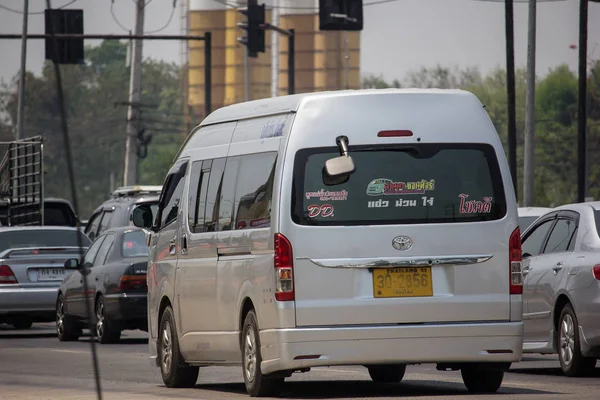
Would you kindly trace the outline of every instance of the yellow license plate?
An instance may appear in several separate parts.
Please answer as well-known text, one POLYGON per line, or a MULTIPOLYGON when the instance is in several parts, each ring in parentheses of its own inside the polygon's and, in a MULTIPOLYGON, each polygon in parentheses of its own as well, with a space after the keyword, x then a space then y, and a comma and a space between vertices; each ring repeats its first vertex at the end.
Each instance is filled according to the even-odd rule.
POLYGON ((433 296, 433 291, 431 267, 400 267, 402 268, 380 269, 374 269, 373 274, 373 289, 375 298, 400 297, 416 297, 433 296))

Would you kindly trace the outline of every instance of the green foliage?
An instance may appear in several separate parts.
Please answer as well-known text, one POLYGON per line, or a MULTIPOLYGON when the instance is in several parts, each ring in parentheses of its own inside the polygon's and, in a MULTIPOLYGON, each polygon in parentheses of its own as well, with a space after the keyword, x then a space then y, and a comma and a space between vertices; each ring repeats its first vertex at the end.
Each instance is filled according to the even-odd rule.
MULTIPOLYGON (((62 65, 61 69, 78 196, 79 212, 82 218, 87 217, 110 193, 111 174, 117 187, 122 182, 126 135, 127 107, 130 71, 126 63, 128 48, 124 43, 108 40, 95 47, 86 48, 86 65, 62 65)), ((142 68, 142 80, 143 88, 141 104, 155 105, 157 108, 142 108, 141 122, 137 128, 153 136, 148 148, 148 157, 139 163, 138 182, 142 184, 161 184, 172 159, 185 135, 182 119, 182 98, 180 94, 180 69, 175 65, 145 59, 142 68)), ((45 189, 47 196, 70 198, 64 147, 53 66, 46 62, 40 77, 29 73, 26 80, 24 137, 43 134, 45 143, 45 189)), ((17 77, 11 83, 0 86, 0 105, 5 112, 5 120, 0 122, 0 134, 3 140, 11 139, 14 135, 17 117, 17 77)))
MULTIPOLYGON (((536 125, 534 149, 535 155, 535 201, 537 206, 555 206, 576 201, 577 161, 577 147, 578 77, 564 64, 550 71, 543 79, 538 79, 536 86, 536 125)), ((473 92, 485 106, 507 152, 508 120, 507 109, 506 74, 503 69, 498 68, 482 77, 477 68, 448 68, 438 65, 432 68, 423 67, 408 74, 405 82, 394 86, 429 88, 459 88, 473 92)), ((588 80, 588 169, 589 195, 600 200, 600 59, 591 63, 588 80)), ((516 98, 518 194, 522 204, 523 154, 525 115, 526 71, 522 69, 516 71, 516 98)), ((379 77, 369 75, 363 81, 363 87, 383 88, 392 86, 379 77)))

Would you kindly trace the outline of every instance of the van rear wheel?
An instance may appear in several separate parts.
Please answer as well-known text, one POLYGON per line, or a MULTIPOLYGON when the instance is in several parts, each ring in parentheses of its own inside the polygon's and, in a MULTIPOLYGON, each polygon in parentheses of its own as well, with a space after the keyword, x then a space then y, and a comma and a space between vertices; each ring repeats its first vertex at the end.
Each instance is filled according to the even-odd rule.
POLYGON ((261 373, 261 365, 262 359, 260 349, 261 347, 257 319, 254 310, 250 310, 246 316, 244 321, 241 339, 242 361, 243 377, 247 393, 254 397, 260 397, 273 396, 279 393, 284 381, 284 377, 270 377, 261 373))
POLYGON ((379 365, 377 366, 368 366, 369 375, 374 382, 379 383, 396 383, 400 382, 403 378, 405 374, 406 369, 406 365, 379 365))
POLYGON ((479 365, 470 365, 462 368, 461 373, 464 383, 469 392, 474 393, 495 393, 500 387, 502 383, 504 375, 504 370, 486 369, 481 369, 479 365))

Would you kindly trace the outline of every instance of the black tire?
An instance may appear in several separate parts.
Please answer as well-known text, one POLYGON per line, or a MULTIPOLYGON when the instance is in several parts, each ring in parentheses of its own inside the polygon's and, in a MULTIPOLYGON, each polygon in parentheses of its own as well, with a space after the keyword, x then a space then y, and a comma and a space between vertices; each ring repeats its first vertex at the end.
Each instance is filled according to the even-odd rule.
POLYGON ((99 296, 96 301, 95 310, 95 331, 94 333, 99 342, 103 344, 118 342, 120 340, 121 332, 119 328, 114 326, 113 322, 105 314, 103 297, 99 296))
POLYGON ((31 328, 33 324, 32 320, 26 317, 19 317, 14 320, 12 324, 15 329, 20 330, 25 330, 31 328))
POLYGON ((162 315, 160 322, 158 334, 158 344, 157 349, 160 368, 163 381, 168 388, 190 388, 194 387, 198 378, 199 371, 199 367, 192 367, 187 365, 180 354, 177 333, 172 308, 168 305, 162 315))
POLYGON ((567 303, 562 310, 559 319, 557 330, 557 342, 559 361, 563 372, 566 376, 573 377, 586 376, 596 365, 596 358, 592 358, 584 357, 581 353, 579 330, 578 320, 571 304, 567 303))
POLYGON ((259 397, 276 396, 280 391, 284 381, 284 377, 271 377, 262 374, 260 366, 262 361, 260 349, 261 348, 259 332, 257 320, 254 310, 250 310, 245 318, 241 335, 242 369, 245 387, 248 394, 253 397, 259 397))
POLYGON ((504 371, 491 369, 490 370, 479 368, 479 366, 474 365, 461 368, 461 373, 463 381, 467 389, 471 393, 495 393, 500 387, 502 383, 504 375, 504 371))
POLYGON ((371 378, 373 382, 380 383, 396 383, 401 382, 405 374, 406 370, 406 365, 401 364, 399 365, 388 365, 368 366, 368 371, 371 378))
POLYGON ((56 326, 57 336, 59 340, 63 342, 70 341, 74 341, 78 340, 82 333, 81 329, 77 326, 69 315, 65 313, 64 306, 64 298, 62 294, 57 298, 56 309, 56 326))

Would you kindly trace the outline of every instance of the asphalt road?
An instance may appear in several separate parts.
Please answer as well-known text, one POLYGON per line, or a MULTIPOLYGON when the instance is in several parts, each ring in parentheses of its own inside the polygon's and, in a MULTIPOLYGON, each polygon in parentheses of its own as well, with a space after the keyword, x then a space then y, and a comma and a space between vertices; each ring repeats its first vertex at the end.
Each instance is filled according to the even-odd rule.
MULTIPOLYGON (((282 398, 301 399, 390 399, 394 398, 427 400, 476 399, 537 399, 546 400, 559 399, 600 400, 600 367, 594 376, 583 378, 567 378, 562 375, 556 357, 535 356, 513 365, 510 373, 506 374, 503 385, 497 395, 468 395, 458 372, 438 372, 433 365, 409 366, 403 382, 396 385, 381 385, 371 382, 365 368, 357 367, 318 368, 303 374, 296 374, 288 379, 282 398)), ((60 343, 56 337, 52 324, 39 324, 26 331, 18 331, 0 324, 0 399, 13 400, 92 400, 96 398, 89 339, 84 338, 72 343, 60 343)), ((103 399, 237 399, 250 398, 245 394, 240 367, 203 368, 195 389, 168 389, 163 385, 158 368, 152 367, 147 360, 147 335, 137 331, 125 331, 121 343, 109 345, 97 345, 103 399)))

